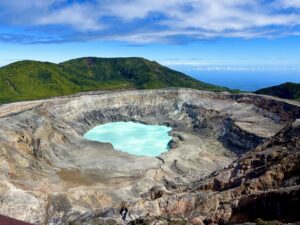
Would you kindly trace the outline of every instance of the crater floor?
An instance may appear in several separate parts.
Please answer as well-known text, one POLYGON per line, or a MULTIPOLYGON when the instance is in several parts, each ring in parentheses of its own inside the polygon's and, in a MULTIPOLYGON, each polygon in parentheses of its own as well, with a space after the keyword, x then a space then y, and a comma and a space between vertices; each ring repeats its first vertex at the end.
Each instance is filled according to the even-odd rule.
POLYGON ((0 174, 2 181, 0 185, 1 200, 0 213, 15 218, 37 224, 63 224, 85 218, 112 218, 119 220, 119 212, 122 202, 131 205, 141 204, 140 210, 130 211, 128 219, 133 220, 154 210, 146 207, 140 202, 153 189, 163 190, 169 193, 185 185, 204 179, 211 174, 226 167, 240 156, 271 138, 299 115, 299 108, 297 104, 274 98, 248 94, 233 95, 226 93, 217 93, 178 88, 174 89, 121 91, 117 92, 93 92, 74 96, 27 102, 14 103, 0 106, 0 147, 1 161, 0 174), (136 156, 113 149, 111 144, 89 141, 83 138, 83 134, 96 125, 115 121, 134 121, 149 124, 160 124, 172 127, 171 149, 157 157, 136 156))

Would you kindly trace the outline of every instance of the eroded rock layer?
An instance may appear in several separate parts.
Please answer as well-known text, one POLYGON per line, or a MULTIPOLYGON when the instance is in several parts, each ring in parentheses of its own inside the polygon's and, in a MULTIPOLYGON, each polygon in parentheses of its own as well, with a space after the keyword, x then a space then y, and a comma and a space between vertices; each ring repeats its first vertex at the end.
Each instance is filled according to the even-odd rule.
POLYGON ((206 223, 239 222, 252 221, 256 218, 261 217, 286 221, 295 221, 299 219, 293 210, 286 210, 291 206, 295 209, 299 208, 299 123, 294 121, 300 116, 300 107, 295 103, 268 97, 246 94, 234 95, 183 89, 163 89, 161 90, 105 92, 95 92, 62 98, 9 104, 0 106, 0 150, 1 158, 0 177, 0 214, 36 224, 95 224, 122 223, 119 212, 122 205, 128 209, 127 221, 133 221, 157 218, 177 218, 197 224, 206 223), (112 121, 135 121, 151 124, 164 124, 172 127, 173 140, 169 151, 157 157, 140 157, 114 150, 110 144, 88 141, 83 138, 83 134, 93 126, 112 121), (266 212, 269 207, 275 213, 266 212))

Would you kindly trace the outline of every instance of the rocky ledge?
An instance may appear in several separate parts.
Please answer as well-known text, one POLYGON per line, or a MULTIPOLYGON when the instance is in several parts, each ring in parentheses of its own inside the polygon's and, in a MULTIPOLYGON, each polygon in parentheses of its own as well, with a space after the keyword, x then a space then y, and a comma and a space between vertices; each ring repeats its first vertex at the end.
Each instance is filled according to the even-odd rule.
POLYGON ((258 218, 288 222, 299 221, 299 157, 299 128, 300 108, 298 102, 288 102, 280 99, 250 94, 233 95, 226 93, 217 93, 184 89, 151 90, 108 92, 93 92, 81 95, 28 102, 14 103, 0 106, 0 177, 0 214, 36 224, 116 224, 123 223, 119 212, 122 207, 128 209, 126 221, 132 224, 149 224, 159 221, 163 224, 169 224, 173 221, 179 224, 241 223, 254 221, 258 218), (173 142, 169 151, 155 158, 149 157, 140 157, 114 150, 111 144, 94 142, 85 140, 82 135, 93 126, 112 121, 137 121, 150 124, 164 124, 172 127, 173 142))

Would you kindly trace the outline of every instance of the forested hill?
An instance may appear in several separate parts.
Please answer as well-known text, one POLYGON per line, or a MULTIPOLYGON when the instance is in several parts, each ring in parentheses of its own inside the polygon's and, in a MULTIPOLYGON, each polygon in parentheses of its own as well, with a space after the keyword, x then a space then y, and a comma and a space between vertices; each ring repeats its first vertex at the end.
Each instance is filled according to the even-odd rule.
POLYGON ((287 99, 300 100, 300 84, 298 83, 293 83, 289 82, 280 85, 266 88, 260 89, 255 92, 257 94, 262 94, 274 96, 287 99))
POLYGON ((82 91, 100 90, 103 89, 128 89, 132 88, 141 89, 149 89, 171 87, 185 87, 203 90, 218 91, 230 90, 229 89, 201 82, 184 74, 161 65, 156 62, 147 60, 143 58, 105 58, 85 57, 71 60, 58 64, 28 60, 16 62, 0 68, 0 103, 46 98, 56 96, 67 95, 82 91))

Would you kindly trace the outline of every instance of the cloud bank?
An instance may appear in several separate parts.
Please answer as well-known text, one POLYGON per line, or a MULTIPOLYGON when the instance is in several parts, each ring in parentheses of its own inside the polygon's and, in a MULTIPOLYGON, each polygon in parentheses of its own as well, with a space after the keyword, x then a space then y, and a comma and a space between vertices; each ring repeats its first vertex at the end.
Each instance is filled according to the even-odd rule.
POLYGON ((196 40, 207 40, 219 38, 241 38, 245 39, 260 38, 275 38, 300 34, 300 0, 190 0, 113 0, 49 0, 45 1, 37 0, 11 0, 9 1, 0 1, 0 41, 5 42, 32 43, 50 43, 92 40, 114 40, 140 44, 149 43, 184 43, 196 40))

